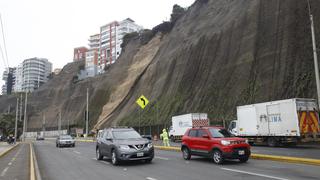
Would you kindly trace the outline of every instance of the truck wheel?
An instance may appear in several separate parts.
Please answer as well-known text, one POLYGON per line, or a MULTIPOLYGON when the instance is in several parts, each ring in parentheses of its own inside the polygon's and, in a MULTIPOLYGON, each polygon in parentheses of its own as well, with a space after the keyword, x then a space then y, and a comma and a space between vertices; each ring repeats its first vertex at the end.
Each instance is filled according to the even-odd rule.
POLYGON ((184 159, 186 160, 190 160, 191 159, 191 155, 190 150, 186 147, 185 146, 182 150, 182 154, 184 159))
POLYGON ((214 163, 218 164, 222 164, 224 161, 223 155, 222 155, 221 151, 217 150, 214 150, 212 153, 212 158, 214 162, 214 163))
POLYGON ((170 138, 171 142, 175 142, 174 136, 170 136, 170 138))
POLYGON ((267 142, 268 146, 273 147, 277 146, 278 144, 277 140, 273 137, 269 137, 267 140, 267 142))

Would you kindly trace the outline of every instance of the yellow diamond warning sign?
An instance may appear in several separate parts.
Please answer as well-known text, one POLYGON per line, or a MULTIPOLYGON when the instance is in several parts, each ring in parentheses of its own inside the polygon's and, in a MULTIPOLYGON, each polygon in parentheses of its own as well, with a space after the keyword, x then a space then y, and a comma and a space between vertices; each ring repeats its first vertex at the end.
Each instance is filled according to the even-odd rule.
POLYGON ((149 102, 147 98, 145 96, 141 95, 137 100, 136 103, 143 109, 146 107, 149 102))

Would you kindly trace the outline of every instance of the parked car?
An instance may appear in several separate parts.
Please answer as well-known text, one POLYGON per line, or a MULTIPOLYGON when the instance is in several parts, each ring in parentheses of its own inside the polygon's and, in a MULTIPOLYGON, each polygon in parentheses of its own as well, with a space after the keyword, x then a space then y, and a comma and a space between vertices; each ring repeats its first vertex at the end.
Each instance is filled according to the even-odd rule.
POLYGON ((151 162, 154 157, 154 148, 152 142, 149 140, 141 137, 141 135, 132 128, 125 128, 114 128, 104 129, 102 133, 97 137, 96 150, 96 156, 97 160, 102 160, 104 156, 111 158, 111 164, 116 165, 123 161, 132 161, 143 160, 147 162, 151 162))
POLYGON ((217 164, 222 164, 225 159, 238 159, 242 162, 246 162, 249 158, 251 153, 249 144, 247 139, 235 137, 229 132, 225 129, 221 127, 199 127, 197 128, 192 128, 188 129, 182 139, 181 151, 185 160, 189 160, 192 155, 209 157, 217 164))
POLYGON ((41 135, 37 135, 36 138, 37 142, 39 140, 45 140, 45 138, 41 135))
POLYGON ((56 140, 56 147, 65 147, 63 146, 75 147, 75 140, 69 135, 60 135, 56 140))

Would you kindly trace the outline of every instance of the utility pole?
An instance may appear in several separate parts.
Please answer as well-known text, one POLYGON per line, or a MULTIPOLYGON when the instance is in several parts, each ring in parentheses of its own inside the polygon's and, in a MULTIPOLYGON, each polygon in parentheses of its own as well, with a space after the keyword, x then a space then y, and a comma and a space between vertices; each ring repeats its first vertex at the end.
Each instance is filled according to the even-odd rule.
POLYGON ((58 129, 59 135, 61 135, 61 109, 59 112, 59 116, 58 129))
POLYGON ((26 127, 27 115, 27 91, 26 89, 25 96, 25 102, 24 117, 23 132, 23 141, 25 141, 26 133, 25 135, 26 131, 26 127))
POLYGON ((309 0, 307 0, 308 4, 308 8, 310 19, 311 30, 312 36, 313 51, 314 61, 315 72, 316 82, 317 91, 318 103, 318 110, 320 110, 320 88, 319 73, 318 64, 317 55, 317 51, 315 39, 314 27, 313 16, 311 12, 311 8, 309 0))
POLYGON ((88 136, 88 128, 89 114, 89 110, 88 112, 89 106, 89 88, 87 88, 87 94, 86 103, 87 101, 86 106, 86 136, 88 136))
POLYGON ((15 134, 14 138, 15 136, 14 142, 16 145, 17 135, 17 130, 18 126, 17 128, 18 119, 18 115, 19 107, 18 108, 19 104, 19 98, 17 98, 16 108, 16 112, 15 127, 15 134))
POLYGON ((69 117, 67 120, 67 134, 69 135, 70 134, 69 131, 69 117))
POLYGON ((45 117, 45 113, 43 113, 43 120, 42 124, 43 132, 43 137, 45 137, 45 125, 46 121, 45 117))
POLYGON ((22 120, 22 109, 23 99, 23 95, 21 92, 20 97, 20 105, 19 118, 20 123, 22 120))

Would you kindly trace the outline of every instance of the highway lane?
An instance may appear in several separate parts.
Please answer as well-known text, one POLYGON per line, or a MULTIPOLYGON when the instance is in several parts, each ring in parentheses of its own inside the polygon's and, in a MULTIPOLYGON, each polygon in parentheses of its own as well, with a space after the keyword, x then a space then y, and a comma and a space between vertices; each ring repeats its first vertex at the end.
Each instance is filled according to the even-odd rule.
POLYGON ((4 156, 0 158, 0 180, 29 180, 29 175, 30 149, 30 145, 27 143, 21 143, 14 149, 4 156))
MULTIPOLYGON (((282 156, 288 156, 306 158, 320 159, 320 143, 316 144, 302 145, 299 145, 291 147, 270 147, 263 145, 255 145, 251 146, 252 153, 261 154, 273 155, 282 156)), ((175 143, 171 142, 171 145, 180 147, 181 143, 175 143)), ((157 141, 153 144, 162 145, 162 141, 157 141)))
POLYGON ((277 180, 295 179, 299 180, 304 179, 319 179, 320 173, 318 166, 302 165, 284 163, 260 160, 251 160, 247 163, 240 163, 236 161, 230 161, 223 165, 216 165, 207 159, 199 157, 193 157, 190 161, 186 161, 181 158, 181 154, 177 152, 165 151, 156 150, 156 155, 152 164, 147 164, 140 162, 132 162, 123 164, 119 166, 112 166, 108 160, 99 161, 95 160, 95 143, 77 143, 75 148, 56 148, 53 141, 34 142, 35 153, 37 157, 41 175, 43 179, 88 179, 115 179, 119 180, 126 179, 139 180, 144 179, 155 180, 178 180, 199 179, 203 180, 222 179, 238 180, 239 179, 251 180, 256 179, 279 179, 277 180))

